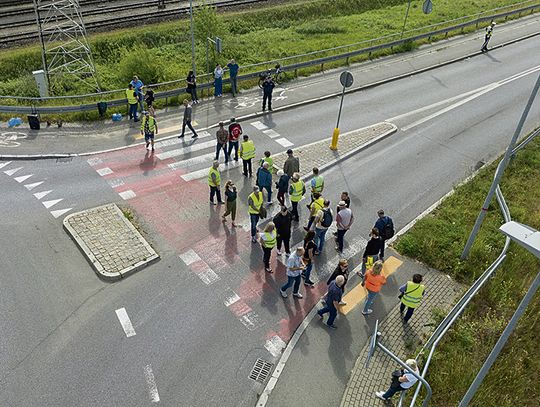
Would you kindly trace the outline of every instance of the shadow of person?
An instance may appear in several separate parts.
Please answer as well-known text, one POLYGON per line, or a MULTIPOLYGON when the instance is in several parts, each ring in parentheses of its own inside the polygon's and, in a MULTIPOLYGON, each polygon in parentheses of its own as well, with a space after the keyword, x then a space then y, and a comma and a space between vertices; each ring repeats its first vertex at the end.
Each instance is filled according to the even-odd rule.
POLYGON ((157 159, 154 154, 154 151, 148 151, 147 149, 144 159, 140 162, 139 167, 143 173, 144 176, 148 176, 150 171, 154 170, 157 164, 157 159))
POLYGON ((208 229, 211 234, 216 237, 220 236, 219 230, 220 232, 221 217, 220 219, 219 208, 220 205, 214 205, 210 203, 209 204, 209 211, 210 215, 208 221, 208 229))
POLYGON ((351 360, 353 356, 350 348, 352 344, 352 335, 349 321, 342 315, 338 313, 338 316, 335 323, 338 328, 337 330, 333 330, 325 325, 324 327, 328 332, 330 338, 328 350, 329 359, 331 363, 335 376, 345 385, 348 383, 350 373, 346 366, 346 360, 351 360))
POLYGON ((237 237, 236 228, 229 226, 226 222, 222 222, 225 233, 226 238, 224 248, 224 260, 229 264, 235 264, 235 258, 238 254, 237 237))

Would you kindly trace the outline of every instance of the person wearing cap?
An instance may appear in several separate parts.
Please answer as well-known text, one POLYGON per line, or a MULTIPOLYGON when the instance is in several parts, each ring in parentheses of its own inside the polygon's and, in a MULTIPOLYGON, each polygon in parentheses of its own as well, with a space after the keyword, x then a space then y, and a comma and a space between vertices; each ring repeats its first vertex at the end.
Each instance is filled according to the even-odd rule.
POLYGON ((330 313, 329 317, 326 323, 327 326, 333 329, 337 328, 334 324, 335 319, 337 316, 339 303, 342 301, 342 296, 343 292, 342 288, 345 282, 345 279, 343 275, 338 275, 329 285, 327 293, 325 299, 325 307, 317 311, 318 316, 322 321, 324 313, 330 313))
POLYGON ((380 391, 376 392, 376 397, 382 400, 386 401, 390 399, 397 393, 408 389, 412 387, 419 379, 411 372, 414 372, 418 377, 420 373, 415 359, 408 359, 405 363, 408 367, 408 369, 401 369, 401 376, 396 376, 392 375, 397 378, 393 379, 389 388, 386 392, 380 391))
POLYGON ((146 149, 148 150, 151 144, 151 150, 154 151, 154 136, 158 133, 158 129, 157 122, 154 117, 150 115, 148 111, 143 112, 143 117, 141 123, 141 135, 144 135, 145 140, 146 144, 146 149))
POLYGON ((222 148, 224 153, 225 159, 225 163, 228 163, 229 157, 227 151, 227 144, 229 135, 228 131, 224 128, 224 124, 221 120, 219 123, 219 128, 216 133, 216 153, 215 160, 219 160, 220 151, 222 148))
POLYGON ((354 217, 351 209, 347 207, 346 202, 342 200, 338 204, 338 209, 336 217, 337 234, 336 239, 336 245, 335 249, 340 253, 344 252, 343 251, 344 243, 344 237, 346 233, 352 225, 354 220, 354 217))
POLYGON ((278 178, 278 182, 275 183, 275 184, 277 191, 277 200, 279 201, 280 205, 284 206, 285 204, 285 194, 287 194, 289 185, 289 176, 282 171, 284 170, 278 170, 277 174, 278 178))
POLYGON ((292 178, 294 173, 298 173, 300 172, 300 168, 299 159, 293 155, 293 150, 289 149, 288 148, 287 153, 288 157, 285 162, 283 168, 284 173, 288 175, 290 179, 291 178, 292 178))
POLYGON ((385 241, 389 239, 393 236, 394 232, 394 227, 392 218, 386 215, 385 214, 384 210, 380 209, 377 213, 378 217, 377 221, 375 222, 374 227, 379 231, 379 235, 382 242, 379 258, 380 260, 384 261, 385 241))
POLYGON ((249 177, 252 177, 252 160, 256 154, 256 149, 252 140, 250 140, 248 135, 243 135, 243 141, 240 146, 239 155, 243 162, 243 174, 246 178, 249 173, 249 177))
POLYGON ((487 27, 486 28, 485 39, 481 49, 482 52, 487 52, 488 50, 487 46, 493 34, 493 30, 496 24, 494 21, 491 21, 490 25, 487 27))
POLYGON ((230 119, 230 123, 228 128, 229 134, 229 139, 228 156, 231 157, 232 150, 235 149, 235 161, 238 161, 239 142, 239 138, 243 132, 241 125, 237 122, 234 117, 230 119))
POLYGON ((313 197, 314 193, 318 193, 322 195, 322 193, 324 189, 324 178, 320 175, 319 174, 319 169, 315 166, 312 171, 313 175, 313 177, 310 182, 311 192, 311 201, 309 205, 307 205, 308 210, 309 209, 311 204, 312 204, 314 199, 313 197))

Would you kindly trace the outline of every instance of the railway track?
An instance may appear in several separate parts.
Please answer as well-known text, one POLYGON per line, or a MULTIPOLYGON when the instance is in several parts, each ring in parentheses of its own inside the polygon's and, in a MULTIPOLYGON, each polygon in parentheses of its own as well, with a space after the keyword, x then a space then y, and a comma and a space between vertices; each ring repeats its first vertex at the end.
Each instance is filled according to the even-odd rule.
MULTIPOLYGON (((81 9, 86 29, 90 32, 115 27, 124 27, 138 25, 142 22, 154 22, 176 18, 189 13, 189 5, 187 1, 181 2, 177 0, 165 0, 166 9, 158 9, 158 0, 123 2, 119 1, 111 5, 111 1, 97 0, 80 1, 81 9), (129 13, 129 17, 124 18, 121 13, 129 13)), ((5 48, 24 43, 32 42, 39 39, 36 23, 33 2, 22 3, 2 1, 0 5, 0 47, 5 48)), ((271 0, 215 0, 210 3, 219 8, 236 8, 269 1, 271 0)))

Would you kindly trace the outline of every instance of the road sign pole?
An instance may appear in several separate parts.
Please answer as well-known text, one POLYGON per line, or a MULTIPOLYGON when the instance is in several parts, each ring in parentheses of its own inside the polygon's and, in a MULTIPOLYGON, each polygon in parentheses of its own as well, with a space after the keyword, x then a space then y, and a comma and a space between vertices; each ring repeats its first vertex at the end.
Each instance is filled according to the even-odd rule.
POLYGON ((192 5, 193 0, 190 0, 189 4, 190 22, 190 28, 191 44, 191 48, 192 70, 194 75, 196 75, 196 71, 195 50, 194 30, 193 17, 193 3, 192 5))
POLYGON ((337 150, 337 146, 340 132, 339 128, 339 124, 343 105, 345 90, 353 84, 353 77, 351 73, 347 71, 343 71, 340 76, 340 82, 343 87, 341 97, 339 110, 338 114, 336 127, 334 129, 330 149, 337 150))

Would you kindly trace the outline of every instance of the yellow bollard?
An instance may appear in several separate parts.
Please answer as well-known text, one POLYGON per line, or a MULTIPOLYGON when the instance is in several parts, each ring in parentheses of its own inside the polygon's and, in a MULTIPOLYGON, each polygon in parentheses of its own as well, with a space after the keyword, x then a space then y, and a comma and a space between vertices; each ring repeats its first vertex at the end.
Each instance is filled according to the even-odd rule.
POLYGON ((333 132, 332 140, 331 144, 330 149, 334 150, 338 150, 337 149, 338 140, 340 132, 339 128, 335 128, 333 132))

